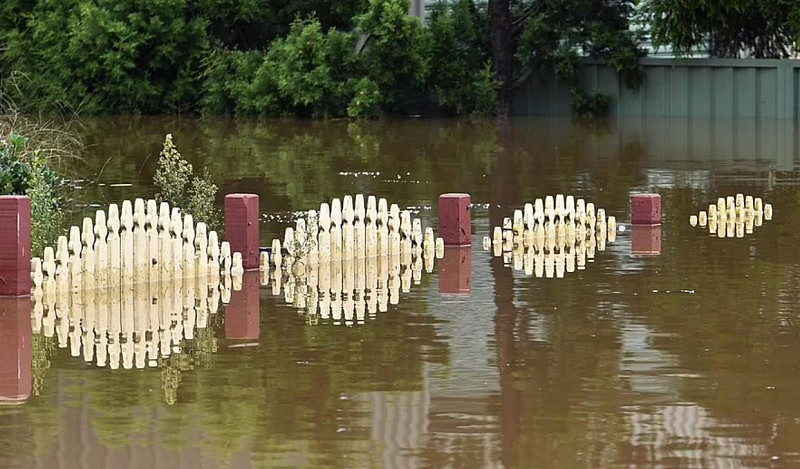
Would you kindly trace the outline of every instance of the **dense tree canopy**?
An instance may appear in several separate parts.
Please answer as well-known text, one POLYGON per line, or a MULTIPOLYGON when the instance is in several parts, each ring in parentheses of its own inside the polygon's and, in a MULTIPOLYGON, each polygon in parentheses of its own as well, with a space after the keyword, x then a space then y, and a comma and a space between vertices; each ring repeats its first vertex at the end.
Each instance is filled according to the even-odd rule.
POLYGON ((534 74, 555 69, 557 78, 571 86, 578 102, 591 102, 576 82, 578 59, 582 56, 604 58, 632 85, 637 85, 637 59, 643 54, 629 25, 634 0, 442 0, 430 10, 427 25, 408 15, 410 0, 196 0, 10 0, 0 3, 0 90, 23 108, 40 111, 58 109, 85 113, 170 113, 191 112, 328 117, 418 113, 431 103, 444 112, 460 115, 497 111, 505 116, 512 91, 534 74))
POLYGON ((644 51, 640 49, 638 37, 629 27, 635 0, 489 0, 489 8, 491 28, 491 42, 493 62, 500 84, 498 100, 498 113, 504 115, 508 113, 511 93, 533 74, 553 66, 559 79, 576 86, 576 67, 578 57, 582 55, 605 59, 625 80, 628 85, 637 85, 641 78, 638 68, 638 58, 644 55, 644 51))
POLYGON ((696 47, 707 49, 712 56, 725 57, 784 58, 796 53, 800 30, 800 2, 793 0, 709 0, 697 1, 675 0, 647 0, 642 6, 647 20, 652 29, 652 39, 655 45, 667 45, 679 52, 687 52, 696 47))

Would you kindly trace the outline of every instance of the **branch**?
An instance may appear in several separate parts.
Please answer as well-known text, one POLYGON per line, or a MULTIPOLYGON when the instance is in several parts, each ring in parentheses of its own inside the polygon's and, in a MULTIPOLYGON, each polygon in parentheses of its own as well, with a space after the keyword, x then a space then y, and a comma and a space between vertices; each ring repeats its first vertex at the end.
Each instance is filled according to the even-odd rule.
POLYGON ((517 89, 528 80, 535 70, 534 66, 529 66, 522 75, 513 80, 511 85, 511 89, 517 89))
POLYGON ((511 27, 511 31, 512 35, 516 35, 520 33, 524 27, 528 19, 536 13, 539 13, 540 8, 540 4, 533 4, 524 11, 520 17, 512 21, 511 27))

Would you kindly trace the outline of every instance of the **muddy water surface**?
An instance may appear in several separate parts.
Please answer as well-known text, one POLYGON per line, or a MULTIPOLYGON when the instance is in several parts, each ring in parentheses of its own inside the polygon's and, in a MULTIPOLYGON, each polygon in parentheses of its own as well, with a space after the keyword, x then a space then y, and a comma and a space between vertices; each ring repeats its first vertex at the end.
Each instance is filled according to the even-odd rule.
MULTIPOLYGON (((18 404, 0 404, 0 467, 615 467, 619 466, 748 467, 800 465, 800 258, 796 145, 787 136, 797 132, 783 123, 648 121, 574 124, 568 120, 513 120, 508 124, 442 120, 324 122, 106 118, 83 123, 89 156, 73 171, 80 184, 73 216, 83 216, 99 205, 153 193, 151 178, 164 133, 172 132, 179 150, 198 168, 207 168, 223 193, 248 192, 260 195, 262 245, 281 234, 296 213, 343 194, 373 194, 417 211, 424 224, 436 225, 438 194, 469 191, 473 204, 473 247, 467 252, 452 251, 384 311, 347 325, 312 318, 266 286, 247 300, 247 319, 239 323, 228 305, 210 313, 203 328, 180 333, 173 353, 139 367, 100 367, 62 347, 57 333, 30 325, 27 311, 3 305, 0 392, 31 395, 18 404), (481 247, 482 237, 523 204, 554 193, 573 194, 604 208, 625 229, 580 270, 550 279, 517 271, 481 247), (687 221, 719 196, 750 194, 773 204, 774 218, 740 238, 719 238, 687 221), (637 238, 628 225, 630 192, 656 192, 662 195, 664 218, 660 232, 637 238)), ((187 319, 178 312, 171 327, 187 319)))

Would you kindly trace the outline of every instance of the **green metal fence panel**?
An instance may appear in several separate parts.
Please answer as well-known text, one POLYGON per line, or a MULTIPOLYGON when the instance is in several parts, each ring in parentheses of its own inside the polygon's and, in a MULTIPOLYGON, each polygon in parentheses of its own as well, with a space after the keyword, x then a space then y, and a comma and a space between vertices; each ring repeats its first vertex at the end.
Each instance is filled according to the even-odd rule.
MULTIPOLYGON (((630 89, 623 85, 615 72, 602 62, 584 60, 578 71, 579 83, 584 90, 603 92, 611 97, 611 116, 630 117, 645 116, 664 117, 774 118, 793 119, 798 117, 800 78, 800 60, 746 59, 670 59, 646 58, 641 61, 645 77, 644 83, 637 89, 630 89)), ((556 81, 551 72, 532 76, 515 97, 511 111, 518 115, 570 115, 572 100, 568 88, 556 81)))

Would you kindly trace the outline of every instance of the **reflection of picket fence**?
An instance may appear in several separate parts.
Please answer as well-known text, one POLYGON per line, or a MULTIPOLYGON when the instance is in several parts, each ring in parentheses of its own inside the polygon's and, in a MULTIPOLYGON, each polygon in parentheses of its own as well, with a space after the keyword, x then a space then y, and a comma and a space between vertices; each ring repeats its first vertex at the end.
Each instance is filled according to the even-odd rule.
POLYGON ((593 203, 587 203, 582 199, 575 200, 572 195, 565 197, 560 193, 556 197, 548 196, 543 200, 537 198, 534 204, 525 204, 523 210, 515 210, 512 218, 505 218, 502 227, 494 227, 492 239, 485 237, 483 245, 486 250, 493 246, 493 255, 498 256, 503 255, 507 264, 513 264, 513 268, 531 275, 562 278, 565 271, 571 273, 585 268, 586 261, 594 258, 595 250, 605 251, 606 240, 614 243, 616 236, 616 219, 612 216, 606 217, 605 210, 601 208, 596 209, 593 203))
POLYGON ((364 321, 365 317, 374 317, 375 312, 386 312, 389 304, 398 304, 400 291, 409 292, 412 281, 420 283, 423 267, 429 272, 433 271, 434 257, 441 258, 445 252, 442 238, 435 238, 432 227, 423 228, 420 218, 412 218, 410 211, 400 211, 397 204, 388 205, 386 199, 366 198, 360 194, 355 197, 348 196, 321 204, 319 212, 312 210, 297 220, 295 226, 286 228, 283 242, 273 239, 271 260, 266 252, 261 256, 262 285, 271 281, 273 294, 278 295, 283 291, 286 301, 299 309, 305 309, 310 321, 320 319, 332 319, 334 323, 347 324, 364 321))
POLYGON ((94 221, 90 218, 84 218, 82 228, 74 226, 69 229, 69 237, 59 236, 56 249, 45 247, 43 258, 32 258, 31 273, 35 292, 51 280, 60 288, 74 292, 116 285, 126 285, 218 274, 222 271, 242 271, 241 254, 232 254, 228 242, 219 243, 216 231, 207 232, 205 223, 194 223, 191 215, 182 216, 180 209, 172 208, 166 203, 157 204, 155 200, 137 199, 133 202, 123 201, 121 212, 116 204, 111 204, 107 212, 97 209, 94 221))
POLYGON ((52 279, 47 279, 44 288, 35 289, 32 317, 34 333, 41 333, 46 337, 56 336, 59 348, 69 348, 73 357, 82 356, 87 363, 95 362, 100 367, 108 366, 113 369, 152 366, 158 366, 158 360, 181 352, 183 339, 194 340, 196 331, 207 327, 209 315, 217 312, 220 302, 229 303, 232 291, 241 286, 241 274, 235 274, 232 278, 227 275, 211 275, 204 277, 177 277, 161 281, 136 283, 132 285, 110 284, 103 288, 85 289, 72 292, 58 288, 52 279))

